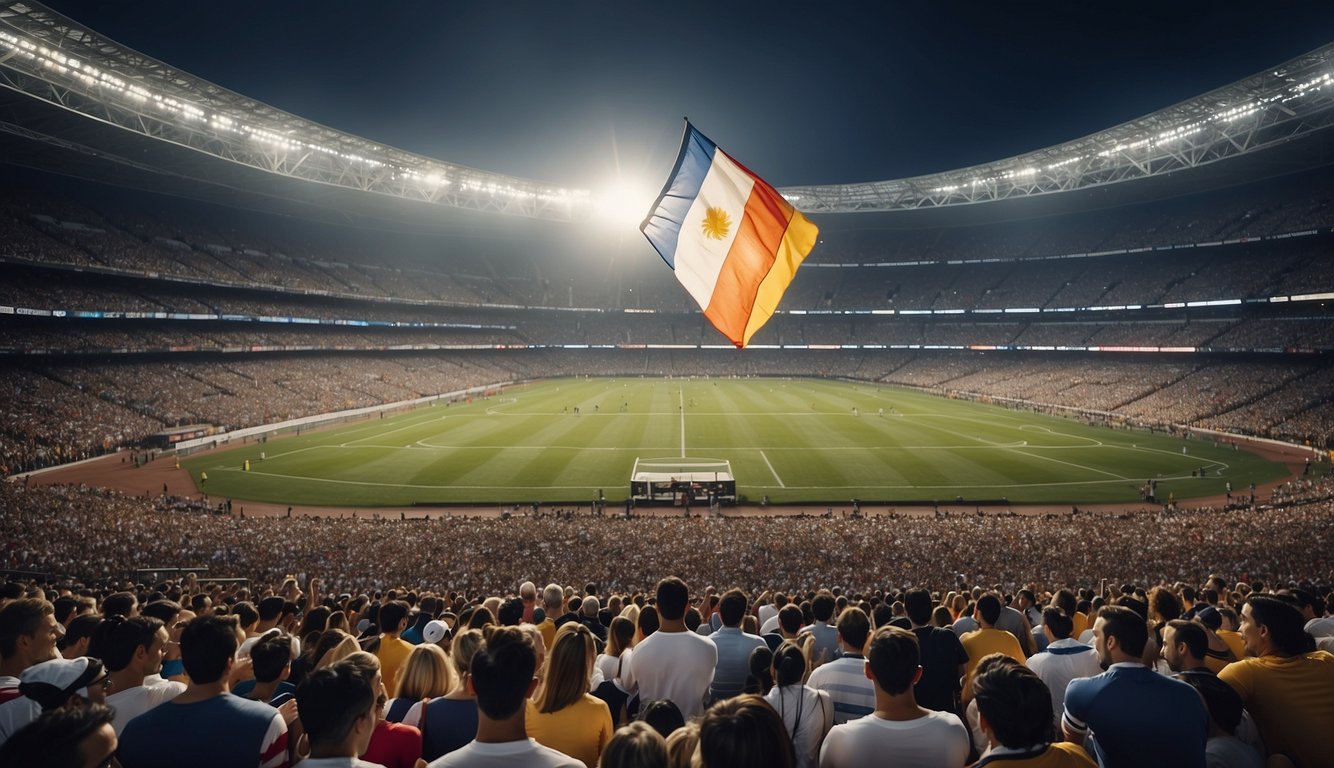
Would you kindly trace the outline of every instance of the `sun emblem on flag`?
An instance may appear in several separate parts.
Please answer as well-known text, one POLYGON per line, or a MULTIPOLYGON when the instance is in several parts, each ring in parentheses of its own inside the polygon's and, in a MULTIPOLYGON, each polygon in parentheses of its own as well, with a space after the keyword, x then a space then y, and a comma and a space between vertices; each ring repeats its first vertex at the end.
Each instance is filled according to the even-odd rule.
POLYGON ((705 217, 701 224, 702 232, 706 237, 717 240, 723 240, 730 231, 731 221, 726 211, 717 207, 708 207, 705 217))

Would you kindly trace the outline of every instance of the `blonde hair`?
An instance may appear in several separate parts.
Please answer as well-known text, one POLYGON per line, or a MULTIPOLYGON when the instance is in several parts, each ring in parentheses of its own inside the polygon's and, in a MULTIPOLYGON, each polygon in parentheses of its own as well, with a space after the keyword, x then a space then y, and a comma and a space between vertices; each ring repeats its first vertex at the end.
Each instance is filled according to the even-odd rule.
POLYGON ((451 691, 458 683, 449 659, 442 648, 434 644, 423 644, 414 647, 397 674, 397 689, 399 697, 417 700, 442 696, 451 691))
POLYGON ((547 655, 546 670, 540 691, 536 698, 540 713, 556 712, 573 704, 589 691, 591 668, 595 646, 591 631, 584 625, 570 621, 558 630, 552 648, 547 655))
POLYGON ((468 629, 457 635, 451 643, 450 657, 460 686, 462 685, 462 678, 470 673, 470 666, 472 658, 484 645, 484 638, 482 632, 476 629, 468 629))
POLYGON ((699 741, 699 726, 697 720, 692 720, 683 726, 676 729, 667 737, 666 742, 669 768, 692 768, 692 759, 696 751, 699 741))

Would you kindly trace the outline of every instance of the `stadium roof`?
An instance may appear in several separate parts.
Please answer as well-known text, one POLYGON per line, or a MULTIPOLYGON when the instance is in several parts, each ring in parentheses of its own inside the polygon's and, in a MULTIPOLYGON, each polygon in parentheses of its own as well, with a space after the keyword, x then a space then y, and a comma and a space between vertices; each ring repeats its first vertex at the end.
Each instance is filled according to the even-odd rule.
MULTIPOLYGON (((11 159, 37 168, 244 207, 261 207, 329 218, 431 221, 454 228, 483 223, 473 212, 499 213, 530 220, 571 221, 586 217, 593 202, 588 191, 466 167, 401 150, 312 122, 196 77, 119 44, 37 3, 0 2, 0 128, 11 159)), ((980 207, 990 216, 1011 207, 976 205, 1030 199, 1090 200, 1071 192, 1132 188, 1169 190, 1187 183, 1198 189, 1254 177, 1256 166, 1237 159, 1279 148, 1305 148, 1305 154, 1264 152, 1264 158, 1288 158, 1261 175, 1298 170, 1327 162, 1328 127, 1334 120, 1334 43, 1227 86, 1084 138, 995 162, 913 178, 860 183, 782 188, 782 192, 808 213, 850 213, 955 210, 952 221, 972 218, 980 207), (1124 181, 1171 178, 1171 183, 1120 185, 1124 181)), ((1104 196, 1099 204, 1115 204, 1114 195, 1104 196)))

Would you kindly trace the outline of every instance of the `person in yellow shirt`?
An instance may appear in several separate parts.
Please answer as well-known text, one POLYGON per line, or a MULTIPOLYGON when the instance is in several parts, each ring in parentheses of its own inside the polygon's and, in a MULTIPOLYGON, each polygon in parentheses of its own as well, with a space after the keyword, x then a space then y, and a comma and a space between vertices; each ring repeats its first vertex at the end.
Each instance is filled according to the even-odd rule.
POLYGON ((1334 654, 1313 649, 1310 636, 1305 632, 1303 616, 1296 606, 1272 596, 1252 594, 1241 610, 1241 633, 1248 658, 1226 666, 1217 676, 1235 689, 1253 718, 1271 757, 1283 754, 1299 768, 1327 765, 1334 752, 1334 683, 1334 654))
POLYGON ((539 743, 582 761, 589 768, 596 768, 602 753, 613 733, 611 714, 605 702, 591 695, 589 689, 596 649, 592 633, 586 626, 575 622, 564 624, 557 632, 547 658, 547 670, 538 693, 528 703, 525 723, 528 735, 539 743))
POLYGON ((414 646, 400 638, 400 633, 407 628, 409 608, 406 602, 394 600, 385 603, 381 606, 378 616, 381 631, 379 646, 374 655, 380 660, 386 694, 389 699, 396 698, 398 689, 398 673, 414 646))
POLYGON ((542 636, 545 648, 550 649, 554 642, 557 628, 555 620, 563 614, 564 592, 560 585, 551 582, 544 589, 542 595, 544 615, 544 619, 536 625, 542 636))
POLYGON ((1010 633, 995 628, 995 622, 999 620, 1002 606, 999 597, 993 594, 983 594, 977 601, 974 614, 974 618, 981 628, 963 635, 960 639, 968 655, 968 661, 965 673, 965 687, 963 698, 964 702, 971 700, 971 673, 983 657, 992 653, 1000 653, 1013 659, 1022 665, 1026 663, 1026 657, 1016 637, 1010 633))

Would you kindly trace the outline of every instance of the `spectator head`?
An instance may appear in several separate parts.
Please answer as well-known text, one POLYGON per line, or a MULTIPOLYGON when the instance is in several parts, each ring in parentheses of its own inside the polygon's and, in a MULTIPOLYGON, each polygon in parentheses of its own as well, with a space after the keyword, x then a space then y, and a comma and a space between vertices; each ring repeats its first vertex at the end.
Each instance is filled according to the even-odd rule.
POLYGON ((564 601, 564 591, 560 585, 552 583, 547 585, 543 590, 542 597, 544 609, 547 615, 548 619, 553 620, 561 614, 561 607, 564 601))
POLYGON ((596 596, 588 595, 581 600, 580 614, 583 618, 590 619, 596 619, 601 607, 599 599, 596 596))
POLYGON ((1070 638, 1073 632, 1073 620, 1059 606, 1047 605, 1042 612, 1044 631, 1053 642, 1070 638))
POLYGON ((848 647, 860 653, 865 649, 867 638, 870 632, 870 621, 865 612, 856 607, 847 607, 839 616, 836 627, 841 641, 848 647))
POLYGON ((829 622, 833 615, 836 605, 835 597, 830 593, 826 591, 822 591, 815 596, 810 608, 816 621, 829 622))
POLYGON ((638 715, 640 719, 666 738, 685 725, 683 714, 675 703, 667 699, 656 699, 642 704, 638 715))
POLYGON ((444 696, 454 688, 457 682, 448 656, 440 646, 430 643, 424 643, 414 647, 399 670, 397 692, 399 697, 416 701, 444 696))
POLYGON ((485 643, 483 633, 479 630, 473 629, 464 631, 454 638, 451 644, 450 655, 454 668, 455 673, 461 684, 464 679, 471 674, 471 661, 476 652, 483 647, 485 643))
POLYGON ((984 731, 989 733, 994 742, 1004 747, 1022 749, 1051 742, 1054 738, 1052 697, 1048 687, 1035 673, 1018 664, 994 664, 972 678, 972 688, 984 731))
POLYGON ((1073 618, 1076 612, 1077 604, 1077 598, 1071 590, 1062 588, 1056 591, 1053 595, 1050 604, 1060 608, 1065 611, 1067 615, 1073 618))
POLYGON ((700 739, 698 752, 701 768, 793 768, 796 763, 795 751, 783 721, 771 706, 761 697, 751 694, 744 694, 717 702, 707 711, 700 723, 700 739))
POLYGON ((46 712, 11 736, 0 749, 0 768, 100 768, 109 765, 118 745, 115 731, 112 725, 113 711, 103 705, 95 704, 87 707, 65 707, 46 712))
POLYGON ((1271 596, 1252 594, 1242 607, 1240 632, 1248 656, 1276 655, 1286 657, 1302 654, 1312 649, 1312 637, 1305 632, 1303 615, 1296 606, 1271 596))
POLYGON ((57 658, 30 666, 21 673, 18 689, 22 696, 38 704, 44 712, 67 706, 84 706, 89 703, 104 703, 104 683, 106 675, 102 661, 88 657, 82 657, 71 660, 57 658))
POLYGON ((1195 622, 1174 618, 1163 627, 1161 655, 1173 671, 1177 672, 1202 666, 1208 649, 1209 641, 1203 626, 1195 622))
POLYGON ((497 614, 497 622, 503 626, 517 626, 522 623, 524 610, 524 604, 522 598, 513 598, 503 602, 498 609, 497 614))
POLYGON ((928 591, 924 589, 913 589, 906 593, 903 600, 905 611, 910 621, 916 626, 925 626, 930 624, 934 604, 928 591))
POLYGON ((534 675, 536 667, 536 652, 529 635, 516 627, 489 627, 485 636, 485 645, 472 656, 470 668, 472 687, 476 694, 479 710, 487 718, 494 721, 508 720, 521 712, 525 701, 538 683, 534 675))
POLYGON ((741 625, 742 620, 745 615, 749 600, 745 592, 735 588, 729 590, 722 595, 718 608, 723 625, 729 627, 737 627, 741 625))
POLYGON ((168 634, 163 622, 156 618, 143 615, 117 623, 103 651, 103 660, 109 672, 118 672, 132 665, 136 674, 145 676, 160 673, 168 634))
POLYGON ((1142 657, 1148 638, 1148 630, 1145 620, 1139 613, 1122 606, 1108 606, 1101 610, 1094 625, 1095 644, 1101 665, 1105 669, 1109 668, 1112 664, 1125 661, 1137 661, 1142 657))
POLYGON ((634 721, 617 730, 605 747, 599 763, 599 768, 667 768, 668 763, 667 744, 665 739, 652 727, 641 721, 634 721))
POLYGON ((773 675, 775 684, 781 687, 801 683, 804 679, 807 666, 805 655, 797 644, 790 640, 786 640, 774 651, 773 662, 773 675))
POLYGON ((354 665, 345 660, 325 668, 311 671, 297 688, 296 697, 302 724, 311 744, 312 752, 318 751, 326 756, 356 756, 366 750, 376 723, 376 698, 371 681, 354 665))
POLYGON ((640 610, 637 620, 637 628, 642 639, 645 638, 657 631, 660 625, 658 610, 655 606, 647 605, 640 610))
POLYGON ((250 656, 252 660, 254 678, 259 683, 271 683, 285 679, 290 671, 290 665, 293 658, 294 645, 292 636, 275 629, 262 636, 250 649, 250 656))
POLYGON ((976 602, 974 617, 982 626, 990 628, 995 626, 1000 617, 1002 610, 1002 605, 999 597, 992 593, 987 593, 978 598, 976 602))
POLYGON ((118 615, 127 618, 138 615, 138 600, 134 593, 122 591, 109 595, 103 600, 102 611, 104 616, 109 617, 118 615))
POLYGON ((0 612, 0 657, 7 662, 18 660, 24 667, 58 657, 57 643, 64 633, 64 628, 55 620, 53 604, 38 598, 22 598, 8 602, 0 612))
POLYGON ((774 684, 773 673, 773 664, 774 654, 766 644, 761 644, 753 648, 748 658, 748 673, 743 692, 748 693, 757 693, 762 696, 767 694, 774 684))
POLYGON ((630 619, 623 616, 617 616, 611 620, 609 628, 606 649, 606 655, 614 657, 619 657, 632 645, 635 631, 635 625, 630 619))
POLYGON ((236 616, 242 631, 248 635, 251 632, 256 628, 259 622, 259 612, 253 604, 247 601, 240 601, 233 606, 231 613, 236 616))
POLYGON ((698 746, 699 739, 698 720, 692 721, 673 731, 666 739, 668 758, 668 765, 672 768, 693 768, 693 758, 698 746))
POLYGON ((410 609, 406 602, 392 599, 381 606, 379 612, 379 622, 382 632, 395 635, 405 629, 408 615, 410 609))
POLYGON ((273 626, 281 617, 287 600, 280 596, 269 596, 260 600, 257 611, 258 611, 260 623, 266 626, 273 626))
POLYGON ((684 618, 686 610, 689 605, 689 589, 685 582, 676 577, 668 577, 658 583, 656 591, 657 609, 660 619, 664 621, 678 621, 684 618))
POLYGON ((887 694, 897 696, 910 691, 921 675, 919 645, 916 635, 910 631, 888 625, 877 630, 871 638, 866 657, 867 676, 874 680, 878 687, 887 694))
POLYGON ((83 605, 77 598, 70 596, 60 596, 53 601, 54 615, 57 621, 64 626, 68 626, 70 620, 80 613, 83 605))
POLYGON ((88 654, 88 648, 93 637, 104 620, 100 614, 90 613, 86 613, 73 617, 70 621, 64 635, 56 642, 62 655, 66 658, 72 658, 88 654))
POLYGON ((216 683, 226 675, 231 667, 238 648, 238 625, 236 619, 226 616, 205 616, 194 619, 182 631, 180 642, 182 662, 188 676, 193 684, 202 685, 216 683))
POLYGON ((1148 595, 1148 608, 1150 617, 1159 622, 1164 622, 1178 619, 1184 610, 1179 598, 1166 587, 1159 586, 1151 589, 1148 595))
POLYGON ((531 581, 524 581, 519 588, 519 598, 525 603, 529 604, 534 603, 537 597, 537 589, 535 584, 531 581))
POLYGON ((778 617, 780 626, 785 633, 789 635, 796 635, 800 630, 803 624, 803 615, 801 609, 797 606, 789 603, 779 610, 778 617))

